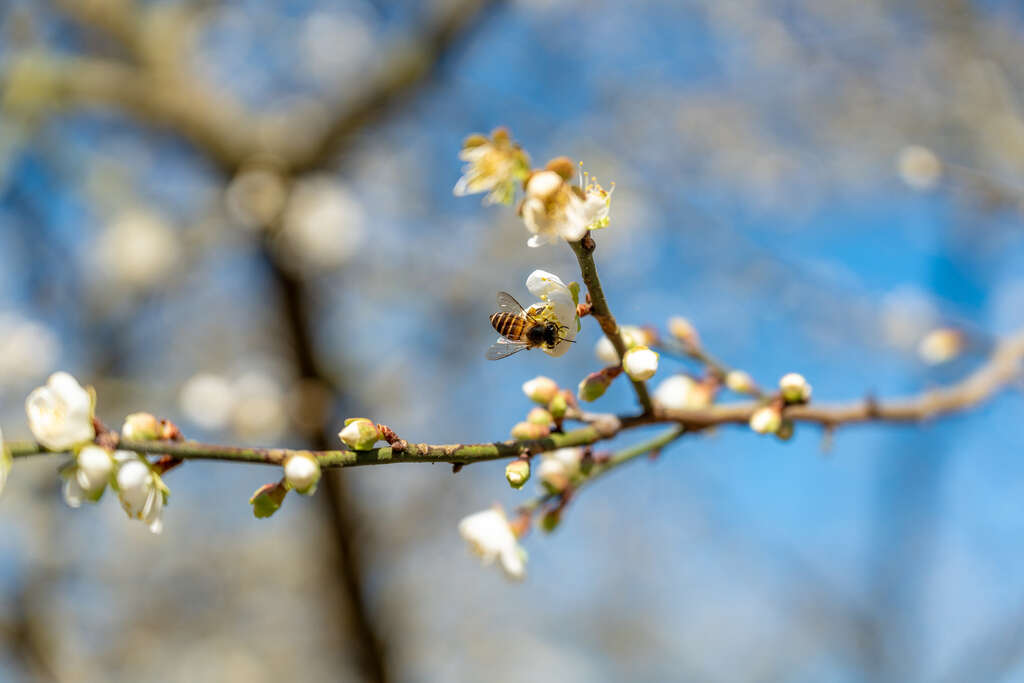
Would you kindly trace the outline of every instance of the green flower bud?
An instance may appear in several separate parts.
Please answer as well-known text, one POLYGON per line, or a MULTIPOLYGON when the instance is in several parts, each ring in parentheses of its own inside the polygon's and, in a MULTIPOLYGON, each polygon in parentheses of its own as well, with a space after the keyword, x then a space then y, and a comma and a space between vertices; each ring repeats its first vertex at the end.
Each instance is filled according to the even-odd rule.
POLYGON ((561 520, 561 509, 551 509, 546 511, 545 511, 541 517, 539 526, 542 531, 546 533, 551 533, 557 528, 561 520))
POLYGON ((547 426, 551 424, 553 420, 553 417, 550 412, 540 407, 535 407, 528 413, 526 421, 535 424, 547 426))
POLYGON ((280 508, 287 493, 288 489, 282 482, 271 484, 267 484, 261 487, 254 493, 249 502, 253 505, 253 513, 256 518, 266 518, 271 516, 280 508))
POLYGON ((518 459, 511 462, 506 466, 505 477, 513 489, 521 489, 525 483, 529 480, 531 470, 529 461, 524 459, 518 459))
POLYGON ((549 435, 551 429, 546 425, 541 425, 524 421, 516 424, 511 431, 511 436, 518 440, 534 440, 543 438, 549 435))
POLYGON ((578 396, 580 400, 587 401, 593 401, 602 396, 615 378, 621 373, 621 368, 617 366, 612 366, 590 374, 581 381, 578 387, 578 396))
POLYGON ((568 403, 564 395, 559 391, 550 401, 547 408, 553 419, 560 419, 564 417, 568 408, 568 403))
POLYGON ((788 403, 805 403, 810 399, 812 391, 811 386, 802 375, 795 373, 789 373, 781 378, 779 384, 781 394, 784 400, 788 403))
POLYGON ((162 426, 159 420, 151 414, 142 412, 130 414, 126 417, 121 432, 121 437, 126 440, 133 441, 143 441, 158 440, 162 434, 162 426))

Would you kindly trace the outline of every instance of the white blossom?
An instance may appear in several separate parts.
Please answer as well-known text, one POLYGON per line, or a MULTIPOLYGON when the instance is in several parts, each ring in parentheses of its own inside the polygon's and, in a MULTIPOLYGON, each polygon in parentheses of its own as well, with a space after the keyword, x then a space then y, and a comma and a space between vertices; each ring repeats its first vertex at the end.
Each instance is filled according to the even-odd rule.
POLYGON ((366 211, 356 195, 344 185, 327 176, 321 176, 304 180, 297 184, 289 195, 283 216, 283 228, 280 234, 281 245, 297 269, 313 268, 322 271, 327 271, 345 264, 355 256, 366 239, 367 223, 366 211))
POLYGON ((485 204, 509 204, 514 197, 516 184, 526 176, 529 166, 529 157, 510 137, 508 131, 498 127, 489 138, 482 135, 473 135, 467 138, 459 155, 460 159, 466 162, 463 168, 463 174, 456 184, 453 191, 456 196, 462 196, 480 193, 487 193, 484 199, 485 204))
POLYGON ((2 312, 0 316, 0 385, 14 387, 20 386, 23 382, 36 381, 53 367, 59 355, 61 346, 56 334, 48 327, 36 321, 28 319, 15 312, 2 312))
POLYGON ((460 535, 467 541, 472 552, 478 556, 486 566, 498 560, 502 569, 509 578, 520 580, 525 576, 526 552, 518 543, 516 535, 501 508, 496 506, 489 509, 469 515, 461 520, 458 527, 460 535))
POLYGON ((627 351, 623 358, 622 364, 623 368, 630 378, 636 381, 643 381, 650 378, 656 373, 658 366, 658 354, 645 346, 637 346, 627 351))
POLYGON ((562 492, 579 472, 584 449, 576 447, 568 447, 542 453, 541 462, 537 470, 537 475, 542 485, 551 492, 562 492))
POLYGON ((958 356, 966 348, 966 336, 958 330, 947 328, 940 328, 931 331, 923 337, 918 345, 918 355, 926 363, 930 365, 938 365, 949 361, 958 356))
POLYGON ((77 508, 84 502, 94 502, 98 500, 109 481, 114 463, 110 452, 99 446, 89 444, 81 449, 76 456, 72 466, 62 473, 65 479, 63 490, 63 496, 66 503, 73 508, 77 508))
POLYGON ((150 465, 135 453, 124 451, 117 451, 114 458, 120 462, 116 477, 119 498, 123 508, 130 518, 143 521, 152 533, 159 534, 163 530, 162 516, 167 490, 158 474, 153 471, 150 465))
POLYGON ((30 429, 37 441, 50 450, 61 451, 91 440, 95 435, 93 424, 93 398, 90 392, 83 388, 74 377, 65 372, 58 372, 50 376, 46 385, 35 389, 26 399, 26 411, 30 429))
POLYGON ((541 170, 531 176, 525 188, 526 196, 520 208, 520 212, 527 228, 533 235, 528 242, 528 246, 536 247, 555 241, 560 237, 569 241, 578 241, 587 233, 587 214, 584 201, 570 185, 557 172, 550 170, 541 170))
POLYGON ((598 183, 596 178, 583 171, 581 161, 580 186, 583 190, 584 198, 583 212, 586 230, 594 230, 606 227, 610 221, 610 201, 614 188, 614 182, 607 191, 598 183))
POLYGON ((576 336, 579 328, 576 303, 572 290, 556 275, 542 270, 534 270, 527 279, 526 285, 531 294, 542 301, 530 307, 530 314, 544 322, 554 322, 560 326, 559 339, 553 348, 542 347, 545 352, 556 357, 563 355, 568 350, 576 336))

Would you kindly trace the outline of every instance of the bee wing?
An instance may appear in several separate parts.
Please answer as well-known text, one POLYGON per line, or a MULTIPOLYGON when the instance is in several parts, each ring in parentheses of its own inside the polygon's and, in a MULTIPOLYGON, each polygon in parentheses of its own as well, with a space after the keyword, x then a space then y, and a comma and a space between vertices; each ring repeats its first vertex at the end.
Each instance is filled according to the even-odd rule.
POLYGON ((508 339, 501 337, 485 351, 485 357, 489 360, 498 360, 514 354, 529 347, 529 345, 525 342, 508 340, 508 339))
POLYGON ((522 315, 528 313, 513 296, 506 292, 500 291, 497 295, 497 306, 499 312, 508 312, 517 315, 522 315))

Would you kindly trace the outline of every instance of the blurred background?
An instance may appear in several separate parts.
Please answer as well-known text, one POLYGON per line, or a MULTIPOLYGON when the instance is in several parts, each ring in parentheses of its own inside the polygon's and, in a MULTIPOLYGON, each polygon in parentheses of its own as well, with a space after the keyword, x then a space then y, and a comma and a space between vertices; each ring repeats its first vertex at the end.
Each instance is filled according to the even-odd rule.
MULTIPOLYGON (((670 313, 689 317, 712 352, 769 386, 788 370, 806 374, 820 400, 909 393, 959 378, 981 360, 995 336, 1024 324, 1024 101, 1024 9, 1009 0, 412 1, 6 0, 0 11, 0 418, 7 438, 26 438, 23 397, 58 368, 98 387, 100 417, 115 427, 126 413, 144 409, 176 421, 189 437, 227 443, 324 447, 347 415, 367 415, 420 442, 502 439, 529 408, 519 386, 540 373, 570 387, 599 365, 592 352, 599 330, 586 320, 578 345, 561 360, 530 352, 496 363, 483 360, 496 290, 526 296, 525 276, 536 267, 578 279, 569 248, 525 249, 526 232, 512 211, 452 197, 462 137, 506 124, 539 164, 561 153, 582 161, 604 183, 615 181, 610 228, 596 235, 603 284, 621 323, 662 325, 670 313), (945 324, 967 331, 971 344, 954 362, 929 366, 917 350, 925 333, 945 324)), ((455 528, 459 519, 496 501, 512 507, 531 495, 508 489, 501 463, 475 465, 454 476, 447 466, 372 467, 333 473, 313 499, 291 497, 273 519, 254 521, 247 497, 278 474, 260 466, 188 462, 165 478, 172 492, 162 537, 126 520, 115 499, 74 511, 61 502, 55 458, 18 461, 0 504, 0 681, 519 681, 523 680, 900 681, 1024 680, 1024 467, 1018 391, 964 415, 918 427, 866 426, 839 430, 827 449, 818 429, 801 429, 787 445, 735 428, 681 440, 661 456, 617 471, 574 499, 556 533, 528 536, 529 577, 517 586, 469 555, 455 528)), ((632 410, 628 384, 619 382, 597 408, 632 410)), ((659 376, 688 367, 664 358, 659 376)))

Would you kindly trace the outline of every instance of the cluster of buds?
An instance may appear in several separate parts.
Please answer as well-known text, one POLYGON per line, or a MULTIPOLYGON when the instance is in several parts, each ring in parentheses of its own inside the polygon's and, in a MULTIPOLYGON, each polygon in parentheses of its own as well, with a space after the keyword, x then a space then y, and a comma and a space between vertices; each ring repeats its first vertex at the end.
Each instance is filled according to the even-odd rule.
POLYGON ((762 434, 773 434, 784 441, 792 438, 794 430, 793 422, 785 417, 783 408, 787 405, 799 405, 809 401, 812 393, 812 387, 803 376, 797 373, 788 373, 779 380, 779 392, 777 396, 764 405, 755 410, 750 417, 749 423, 752 430, 762 434))

